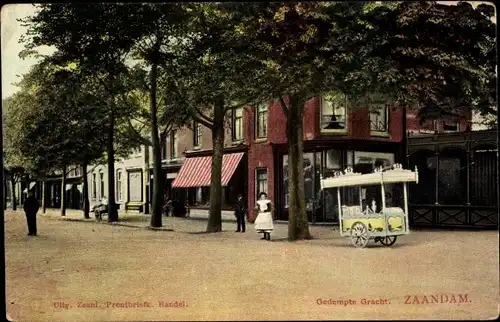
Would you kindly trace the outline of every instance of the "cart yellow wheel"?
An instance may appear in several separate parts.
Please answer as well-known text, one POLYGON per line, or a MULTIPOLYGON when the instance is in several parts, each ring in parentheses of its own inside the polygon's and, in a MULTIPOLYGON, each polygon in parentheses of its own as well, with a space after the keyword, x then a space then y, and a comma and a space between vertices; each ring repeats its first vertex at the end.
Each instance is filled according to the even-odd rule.
POLYGON ((396 241, 397 240, 397 236, 387 236, 385 237, 380 237, 380 241, 383 245, 388 247, 393 245, 396 241))
POLYGON ((368 243, 370 237, 369 235, 369 231, 365 224, 361 222, 358 221, 353 224, 350 231, 351 243, 357 248, 365 248, 368 243))

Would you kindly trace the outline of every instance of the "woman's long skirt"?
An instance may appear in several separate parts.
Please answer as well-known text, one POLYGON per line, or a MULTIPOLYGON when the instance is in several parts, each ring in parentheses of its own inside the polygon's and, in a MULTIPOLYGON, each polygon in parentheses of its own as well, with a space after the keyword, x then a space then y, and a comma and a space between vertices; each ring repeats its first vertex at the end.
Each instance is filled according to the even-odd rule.
POLYGON ((272 215, 271 212, 260 212, 254 222, 254 229, 256 230, 260 233, 265 232, 272 232, 274 228, 272 215))

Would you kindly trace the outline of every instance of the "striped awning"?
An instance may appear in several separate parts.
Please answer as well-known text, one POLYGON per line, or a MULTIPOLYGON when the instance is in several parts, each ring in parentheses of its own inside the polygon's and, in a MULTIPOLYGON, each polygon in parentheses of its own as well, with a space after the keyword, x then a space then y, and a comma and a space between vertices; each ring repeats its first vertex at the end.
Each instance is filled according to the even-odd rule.
MULTIPOLYGON (((212 156, 207 156, 203 157, 186 158, 176 178, 172 183, 172 188, 179 188, 202 187, 211 185, 212 156)), ((227 186, 237 167, 242 158, 244 153, 227 154, 223 155, 222 170, 222 186, 227 186)))

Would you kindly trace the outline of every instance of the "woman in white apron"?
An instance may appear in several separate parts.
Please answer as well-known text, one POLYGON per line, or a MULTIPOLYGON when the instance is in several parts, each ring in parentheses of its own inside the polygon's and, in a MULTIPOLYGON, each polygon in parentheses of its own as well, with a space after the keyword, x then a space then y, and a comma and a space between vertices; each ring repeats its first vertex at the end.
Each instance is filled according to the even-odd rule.
POLYGON ((260 239, 270 240, 270 233, 274 230, 273 221, 273 217, 272 215, 273 211, 272 202, 268 198, 266 192, 261 192, 259 195, 259 199, 256 203, 255 209, 258 213, 257 217, 254 223, 254 227, 259 233, 263 233, 265 235, 260 239))

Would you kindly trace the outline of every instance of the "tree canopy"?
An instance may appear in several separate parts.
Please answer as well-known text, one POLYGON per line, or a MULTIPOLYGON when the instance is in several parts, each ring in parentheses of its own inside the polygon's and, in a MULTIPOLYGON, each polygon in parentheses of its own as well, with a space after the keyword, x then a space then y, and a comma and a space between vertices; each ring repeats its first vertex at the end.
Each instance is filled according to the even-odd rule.
MULTIPOLYGON (((495 8, 485 4, 474 7, 464 1, 452 6, 431 1, 409 2, 368 2, 193 3, 185 4, 41 4, 36 15, 25 20, 29 28, 24 55, 33 55, 40 45, 56 46, 58 52, 49 59, 56 65, 77 64, 79 73, 61 71, 57 73, 64 81, 43 92, 44 102, 57 106, 69 104, 83 110, 97 108, 96 114, 107 110, 106 122, 98 126, 110 129, 107 138, 108 169, 113 173, 114 137, 123 137, 125 141, 153 147, 154 173, 154 192, 152 226, 161 226, 161 175, 160 138, 171 129, 188 125, 193 119, 211 129, 213 142, 211 204, 208 231, 220 231, 221 173, 225 118, 233 108, 255 105, 268 100, 278 101, 286 117, 289 149, 290 206, 289 239, 310 238, 306 216, 302 162, 303 138, 302 121, 305 103, 313 97, 341 94, 348 97, 351 109, 390 104, 396 108, 418 108, 422 120, 460 114, 472 109, 483 115, 491 115, 497 111, 496 84, 495 26, 491 20, 495 8), (84 92, 72 97, 81 82, 84 92)), ((32 112, 22 115, 31 121, 39 117, 46 123, 78 116, 64 112, 42 116, 32 112)), ((56 162, 46 153, 43 158, 30 161, 36 164, 56 162)), ((17 99, 27 102, 34 99, 25 93, 17 99)), ((111 175, 109 185, 112 190, 114 185, 111 175)))

